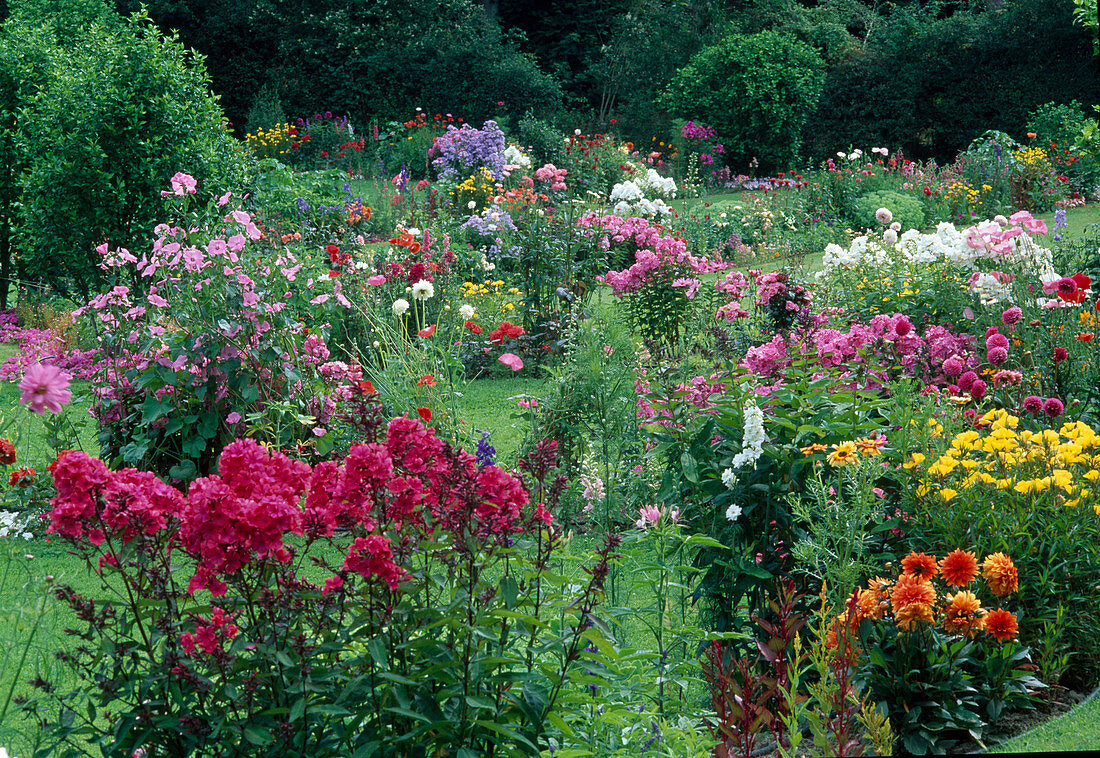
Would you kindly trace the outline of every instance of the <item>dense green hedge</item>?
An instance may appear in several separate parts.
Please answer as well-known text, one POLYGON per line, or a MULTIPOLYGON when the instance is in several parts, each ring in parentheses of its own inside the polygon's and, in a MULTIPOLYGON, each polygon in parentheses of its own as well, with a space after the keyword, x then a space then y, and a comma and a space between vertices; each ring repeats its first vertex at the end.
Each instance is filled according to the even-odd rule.
POLYGON ((1008 0, 998 9, 981 12, 957 11, 946 17, 937 17, 937 6, 897 5, 879 24, 863 49, 829 69, 817 111, 806 124, 805 152, 820 159, 852 145, 865 148, 878 145, 904 149, 909 156, 951 159, 983 131, 996 128, 1022 139, 1029 113, 1047 102, 1100 101, 1100 91, 1090 32, 1072 24, 1072 0, 1008 0))
POLYGON ((824 74, 824 63, 812 47, 789 36, 771 30, 751 35, 734 34, 696 54, 687 65, 678 71, 663 94, 663 101, 674 115, 703 121, 717 129, 717 140, 723 143, 727 159, 735 164, 746 164, 756 156, 764 169, 787 168, 797 159, 802 139, 802 128, 817 102, 824 74))
MULTIPOLYGON (((196 176, 203 195, 243 185, 245 159, 243 147, 229 135, 200 60, 176 41, 164 38, 146 16, 139 14, 123 20, 116 17, 94 22, 65 46, 53 41, 46 69, 33 97, 26 99, 13 138, 20 169, 15 234, 20 255, 17 270, 21 279, 50 285, 63 294, 86 297, 104 281, 94 248, 103 242, 139 251, 164 213, 160 193, 178 170, 196 176)), ((6 24, 3 31, 8 44, 19 44, 16 37, 6 24)), ((40 43, 51 46, 48 27, 40 33, 40 43)))

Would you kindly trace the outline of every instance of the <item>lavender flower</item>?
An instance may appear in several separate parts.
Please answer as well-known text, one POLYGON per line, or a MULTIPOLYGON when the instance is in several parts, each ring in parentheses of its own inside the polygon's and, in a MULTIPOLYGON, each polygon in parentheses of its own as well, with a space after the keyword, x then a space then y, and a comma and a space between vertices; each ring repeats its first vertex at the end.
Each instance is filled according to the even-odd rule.
POLYGON ((490 432, 483 432, 481 439, 477 442, 476 453, 477 463, 479 468, 483 468, 490 465, 494 465, 496 450, 489 442, 490 432))
POLYGON ((482 165, 489 170, 496 181, 503 180, 506 162, 504 157, 505 143, 504 135, 494 120, 485 122, 480 130, 464 124, 460 130, 450 125, 446 133, 437 139, 433 148, 435 156, 433 164, 437 169, 441 178, 447 180, 457 180, 460 174, 465 177, 482 165))
POLYGON ((494 236, 503 231, 510 232, 516 232, 516 227, 509 213, 500 209, 497 205, 491 205, 479 215, 473 215, 463 224, 462 228, 475 230, 480 236, 494 236))

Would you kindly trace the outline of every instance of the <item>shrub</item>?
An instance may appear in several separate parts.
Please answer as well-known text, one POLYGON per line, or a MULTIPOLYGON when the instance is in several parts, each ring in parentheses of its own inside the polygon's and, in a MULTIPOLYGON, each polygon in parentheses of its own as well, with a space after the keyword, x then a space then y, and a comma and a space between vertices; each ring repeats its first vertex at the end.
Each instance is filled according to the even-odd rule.
POLYGON ((229 136, 200 61, 174 39, 163 37, 143 14, 136 14, 120 24, 95 23, 73 48, 60 50, 49 71, 47 80, 18 126, 17 149, 26 159, 28 168, 22 179, 22 205, 19 216, 20 276, 87 298, 104 279, 93 248, 102 243, 135 249, 147 242, 161 205, 159 193, 178 166, 186 163, 204 187, 237 187, 244 181, 242 147, 229 136))
POLYGON ((676 74, 662 95, 662 102, 677 116, 702 120, 714 127, 732 163, 747 165, 751 158, 758 157, 763 168, 786 168, 797 158, 801 144, 801 129, 816 105, 824 78, 824 64, 812 47, 782 34, 770 31, 751 35, 734 34, 700 52, 676 74))
POLYGON ((859 198, 856 203, 855 222, 861 229, 876 229, 882 226, 876 218, 876 211, 881 208, 886 208, 891 211, 893 220, 900 223, 902 229, 921 229, 924 225, 924 205, 915 196, 887 190, 868 194, 859 198))

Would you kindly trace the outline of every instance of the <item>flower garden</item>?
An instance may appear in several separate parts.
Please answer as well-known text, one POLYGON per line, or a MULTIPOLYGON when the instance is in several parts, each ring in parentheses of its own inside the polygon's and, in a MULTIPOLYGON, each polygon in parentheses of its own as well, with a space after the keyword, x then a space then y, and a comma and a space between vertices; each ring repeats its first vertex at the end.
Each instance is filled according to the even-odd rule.
MULTIPOLYGON (((1094 207, 1097 120, 1084 120, 1068 148, 1041 131, 981 133, 950 163, 911 159, 892 147, 851 146, 768 173, 727 158, 733 143, 700 116, 676 122, 668 140, 633 141, 610 123, 532 138, 506 118, 472 120, 411 107, 407 120, 363 123, 332 111, 290 118, 235 139, 213 113, 210 141, 181 151, 122 222, 105 210, 94 228, 68 229, 63 249, 28 199, 14 227, 0 330, 0 641, 0 756, 402 756, 407 758, 950 754, 1001 741, 1016 721, 1054 716, 1100 681, 1100 262, 1094 207)), ((21 187, 0 186, 1 202, 50 183, 48 170, 27 163, 21 187)))

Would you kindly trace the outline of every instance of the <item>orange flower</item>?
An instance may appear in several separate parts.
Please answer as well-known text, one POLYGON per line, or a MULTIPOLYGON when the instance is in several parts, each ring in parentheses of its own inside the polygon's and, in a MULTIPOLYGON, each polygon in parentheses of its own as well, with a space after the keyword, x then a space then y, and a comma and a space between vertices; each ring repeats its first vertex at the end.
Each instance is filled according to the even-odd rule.
POLYGON ((978 565, 974 554, 957 548, 942 559, 939 567, 940 573, 947 585, 954 587, 962 587, 971 583, 978 574, 978 565))
POLYGON ((1094 336, 1093 332, 1083 332, 1077 334, 1076 337, 1078 340, 1084 343, 1090 342, 1094 336))
POLYGON ((807 456, 827 450, 827 446, 820 443, 814 443, 799 449, 802 454, 807 456))
POLYGON ((984 627, 985 620, 980 601, 972 592, 962 591, 955 594, 947 596, 948 606, 944 609, 943 628, 947 633, 971 636, 984 627))
POLYGON ((883 616, 887 605, 884 598, 876 591, 871 589, 860 590, 857 603, 857 607, 861 616, 874 620, 880 620, 883 616))
POLYGON ((985 631, 995 638, 998 642, 1004 642, 1015 638, 1018 631, 1018 623, 1015 615, 1002 609, 998 609, 987 613, 985 620, 985 631))
POLYGON ((892 591, 890 600, 896 621, 900 629, 907 630, 911 629, 914 623, 919 620, 932 623, 932 616, 931 605, 936 600, 936 593, 930 582, 924 581, 913 574, 903 574, 897 581, 892 591))
POLYGON ((990 589, 998 598, 1017 591, 1018 587, 1018 571, 1011 559, 1004 554, 999 552, 987 556, 983 564, 983 575, 990 589))
POLYGON ((857 606, 840 614, 834 618, 827 631, 825 641, 826 648, 835 651, 840 655, 839 649, 839 641, 843 639, 844 645, 843 657, 854 658, 859 655, 858 636, 858 630, 862 617, 857 606))
POLYGON ((930 581, 938 572, 938 565, 935 557, 924 553, 911 552, 909 555, 902 559, 902 564, 904 571, 904 575, 914 576, 921 581, 930 581))
POLYGON ((934 620, 931 605, 923 603, 911 603, 895 612, 895 621, 899 629, 906 631, 912 631, 918 622, 923 622, 932 624, 934 620))

